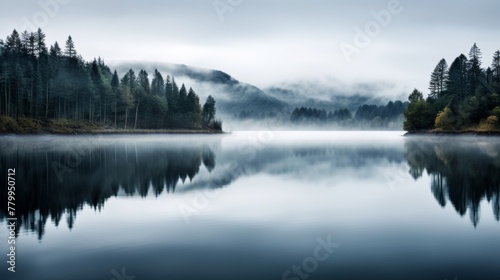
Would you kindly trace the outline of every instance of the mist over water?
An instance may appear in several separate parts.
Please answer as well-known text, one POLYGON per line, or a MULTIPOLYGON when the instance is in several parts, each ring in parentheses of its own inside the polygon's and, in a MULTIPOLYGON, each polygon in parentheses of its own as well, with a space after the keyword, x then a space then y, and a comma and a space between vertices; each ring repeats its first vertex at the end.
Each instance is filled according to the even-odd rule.
MULTIPOLYGON (((132 136, 4 136, 0 138, 0 170, 15 167, 17 171, 17 200, 19 272, 12 279, 111 279, 113 270, 122 271, 139 279, 303 279, 302 274, 311 279, 467 279, 495 279, 499 277, 496 255, 500 249, 500 153, 500 145, 495 138, 469 137, 402 137, 403 132, 284 132, 263 131, 259 132, 238 132, 217 136, 136 135, 132 136), (327 258, 310 267, 319 240, 336 243, 331 252, 321 248, 327 258), (298 275, 293 266, 301 267, 298 275)), ((0 215, 0 236, 6 236, 6 214, 3 206, 0 215)), ((6 194, 2 187, 0 199, 5 202, 6 194)))

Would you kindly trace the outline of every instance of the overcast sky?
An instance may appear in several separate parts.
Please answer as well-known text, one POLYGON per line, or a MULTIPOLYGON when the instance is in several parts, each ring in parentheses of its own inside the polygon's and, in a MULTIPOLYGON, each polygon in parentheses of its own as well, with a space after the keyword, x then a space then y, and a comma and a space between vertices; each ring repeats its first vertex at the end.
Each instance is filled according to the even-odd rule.
POLYGON ((461 53, 467 54, 474 41, 483 51, 483 64, 490 65, 493 52, 500 48, 500 1, 492 0, 418 0, 360 0, 356 1, 322 0, 194 0, 171 1, 91 0, 3 0, 0 15, 0 31, 3 39, 15 28, 19 30, 41 25, 50 44, 57 40, 62 46, 68 35, 72 35, 79 53, 88 60, 101 55, 108 62, 133 61, 171 62, 225 71, 239 80, 261 87, 303 80, 338 80, 344 83, 371 82, 394 83, 396 91, 409 91, 415 87, 427 92, 429 75, 439 60, 444 57, 449 63, 461 53), (369 38, 370 43, 354 41, 359 29, 369 38), (381 23, 375 23, 373 12, 385 14, 381 23), (342 45, 354 53, 346 56, 342 50, 342 45))

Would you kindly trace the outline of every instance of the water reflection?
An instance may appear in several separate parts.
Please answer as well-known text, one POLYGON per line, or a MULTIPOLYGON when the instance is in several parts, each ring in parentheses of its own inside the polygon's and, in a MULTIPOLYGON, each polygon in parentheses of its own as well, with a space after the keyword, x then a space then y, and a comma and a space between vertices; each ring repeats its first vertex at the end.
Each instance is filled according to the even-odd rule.
MULTIPOLYGON (((121 195, 126 196, 135 195, 145 197, 149 194, 157 196, 164 192, 174 192, 178 184, 192 181, 203 165, 209 173, 215 168, 216 160, 214 152, 207 144, 166 143, 142 143, 90 137, 78 138, 68 138, 60 143, 61 139, 46 138, 29 140, 28 138, 5 138, 0 141, 0 170, 16 167, 17 171, 16 182, 16 212, 19 224, 25 228, 37 233, 40 240, 43 236, 46 223, 49 218, 57 227, 64 215, 68 226, 72 229, 78 212, 86 205, 90 205, 96 210, 101 210, 108 198, 121 195)), ((1 207, 0 219, 4 220, 7 214, 6 207, 1 207)), ((7 193, 3 187, 0 196, 1 201, 7 201, 7 193)), ((19 235, 20 227, 15 228, 19 235)))
MULTIPOLYGON (((78 212, 87 204, 100 211, 109 198, 122 195, 145 197, 149 195, 158 196, 163 193, 190 192, 200 189, 228 187, 239 178, 265 173, 275 176, 286 176, 312 184, 336 176, 348 169, 354 171, 353 176, 364 176, 369 180, 381 175, 373 172, 382 172, 397 173, 396 166, 409 165, 411 177, 419 181, 426 171, 431 177, 431 190, 438 203, 444 207, 449 200, 461 217, 468 211, 473 225, 477 226, 480 218, 479 207, 484 198, 491 203, 496 220, 500 218, 500 144, 490 139, 461 138, 454 145, 450 145, 451 139, 443 138, 410 138, 405 140, 404 147, 366 143, 362 145, 348 143, 338 144, 326 143, 316 144, 296 143, 292 145, 274 145, 264 146, 249 153, 234 147, 220 149, 220 141, 190 141, 181 140, 143 142, 117 138, 0 138, 0 170, 12 167, 17 167, 17 217, 24 228, 37 233, 40 240, 43 236, 45 226, 48 220, 58 226, 64 217, 68 227, 72 229, 78 212), (194 179, 202 170, 208 175, 194 179)), ((3 187, 0 193, 0 201, 6 201, 6 193, 3 187)), ((1 207, 0 219, 4 220, 6 216, 6 207, 1 207)))
POLYGON ((405 141, 405 157, 410 167, 410 172, 414 179, 418 179, 422 177, 425 170, 431 177, 431 190, 438 203, 444 208, 449 200, 459 215, 463 216, 469 211, 470 219, 475 228, 478 224, 480 217, 480 204, 485 199, 492 204, 495 219, 499 222, 500 216, 500 143, 494 138, 460 138, 460 142, 450 137, 434 137, 430 138, 416 137, 405 141))

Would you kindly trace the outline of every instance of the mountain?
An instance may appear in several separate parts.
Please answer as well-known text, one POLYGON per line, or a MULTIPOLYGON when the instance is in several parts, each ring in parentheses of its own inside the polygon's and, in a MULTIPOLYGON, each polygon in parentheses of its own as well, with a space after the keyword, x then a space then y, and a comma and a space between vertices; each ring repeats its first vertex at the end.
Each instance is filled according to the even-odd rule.
POLYGON ((143 69, 152 74, 156 68, 164 77, 172 75, 179 86, 183 83, 193 88, 200 97, 202 103, 210 94, 217 100, 217 116, 224 120, 225 127, 232 127, 239 129, 257 128, 262 125, 262 120, 269 119, 287 122, 293 110, 298 107, 306 107, 329 111, 347 108, 354 114, 359 107, 366 104, 375 105, 386 105, 392 98, 379 93, 391 87, 386 85, 358 84, 341 88, 340 83, 330 82, 331 83, 299 82, 279 85, 263 89, 237 80, 227 73, 217 70, 206 69, 177 64, 159 63, 123 63, 109 66, 115 67, 121 77, 129 69, 136 71, 143 69))
POLYGON ((225 121, 246 116, 252 119, 259 119, 271 116, 276 116, 289 111, 289 105, 282 101, 268 94, 255 86, 238 81, 226 73, 216 70, 205 69, 176 64, 142 63, 127 63, 123 64, 113 65, 121 76, 131 69, 137 71, 142 68, 151 74, 156 69, 161 72, 164 78, 168 75, 175 78, 176 83, 180 86, 183 82, 193 88, 203 102, 210 94, 217 100, 217 115, 225 121))

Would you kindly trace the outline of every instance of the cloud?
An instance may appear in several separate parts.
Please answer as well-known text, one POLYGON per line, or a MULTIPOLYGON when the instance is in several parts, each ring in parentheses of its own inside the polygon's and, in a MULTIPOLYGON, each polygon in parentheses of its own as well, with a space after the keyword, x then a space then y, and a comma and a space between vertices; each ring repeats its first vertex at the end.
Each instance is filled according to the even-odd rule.
MULTIPOLYGON (((402 13, 394 16, 392 20, 350 64, 346 61, 339 46, 343 42, 351 43, 355 35, 355 28, 364 28, 373 18, 371 12, 387 9, 389 0, 332 1, 324 0, 302 1, 278 0, 272 1, 256 0, 243 2, 224 14, 222 21, 210 0, 174 1, 79 1, 71 0, 60 9, 44 28, 51 43, 55 41, 64 42, 69 34, 73 35, 78 51, 87 59, 100 56, 109 61, 129 60, 169 62, 222 70, 243 81, 263 87, 291 81, 330 78, 336 78, 346 82, 374 82, 397 83, 399 88, 409 92, 415 87, 425 91, 428 85, 429 74, 439 60, 443 57, 450 61, 461 53, 466 53, 475 41, 483 49, 485 65, 489 65, 494 51, 500 48, 495 31, 500 19, 496 14, 500 7, 500 2, 492 0, 468 1, 464 0, 426 1, 401 0, 402 13)), ((38 11, 43 10, 37 1, 24 1, 6 2, 0 14, 0 32, 6 36, 14 28, 21 29, 23 25, 22 17, 31 18, 38 11)))

